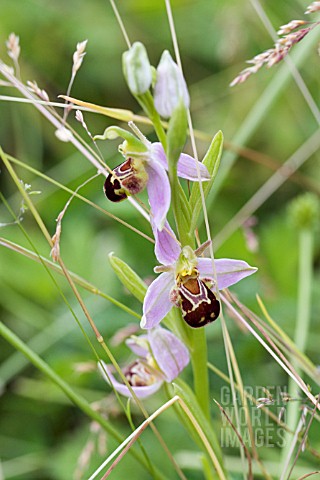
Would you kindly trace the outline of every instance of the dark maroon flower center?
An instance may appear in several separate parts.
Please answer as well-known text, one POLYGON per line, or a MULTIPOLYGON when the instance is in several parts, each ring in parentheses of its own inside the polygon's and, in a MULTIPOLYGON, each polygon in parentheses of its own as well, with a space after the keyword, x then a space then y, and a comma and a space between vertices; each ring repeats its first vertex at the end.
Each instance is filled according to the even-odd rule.
POLYGON ((119 202, 127 198, 128 195, 135 195, 142 191, 146 184, 148 177, 143 166, 140 163, 137 169, 136 162, 130 156, 127 160, 115 168, 111 174, 107 178, 104 184, 104 193, 109 200, 113 202, 119 202))
POLYGON ((202 280, 197 277, 193 277, 181 282, 178 286, 178 292, 179 302, 183 318, 191 327, 196 328, 202 327, 212 322, 217 319, 220 313, 220 304, 215 295, 202 280))

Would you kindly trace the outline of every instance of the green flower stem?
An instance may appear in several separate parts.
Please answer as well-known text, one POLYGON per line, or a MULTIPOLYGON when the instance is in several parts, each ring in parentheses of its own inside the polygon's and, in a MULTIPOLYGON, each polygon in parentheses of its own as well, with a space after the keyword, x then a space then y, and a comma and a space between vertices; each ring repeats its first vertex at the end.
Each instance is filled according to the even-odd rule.
MULTIPOLYGON (((204 328, 194 329, 189 328, 190 333, 191 353, 191 360, 193 372, 194 384, 194 390, 199 403, 205 415, 208 419, 210 418, 209 395, 209 383, 207 365, 207 347, 205 330, 204 328)), ((189 245, 194 249, 194 241, 190 233, 190 229, 185 227, 184 222, 180 220, 182 216, 180 208, 180 198, 178 189, 180 186, 176 172, 176 168, 169 161, 169 177, 171 186, 172 198, 172 204, 180 241, 182 246, 189 245)))
POLYGON ((209 400, 210 396, 209 387, 209 378, 207 366, 207 348, 205 328, 195 329, 190 328, 182 319, 181 313, 178 308, 173 308, 170 313, 166 318, 165 325, 171 329, 189 348, 193 373, 194 385, 194 391, 199 405, 207 420, 210 420, 210 405, 209 400))
POLYGON ((145 94, 136 96, 137 100, 143 109, 150 119, 154 128, 155 132, 165 151, 167 147, 167 140, 165 131, 162 124, 161 119, 159 115, 154 106, 153 98, 149 90, 145 94))
POLYGON ((310 321, 311 299, 313 268, 313 252, 314 234, 311 229, 305 229, 300 232, 299 243, 299 249, 300 253, 299 258, 299 287, 298 298, 297 321, 295 336, 295 343, 297 347, 301 352, 305 352, 310 321))
MULTIPOLYGON (((297 317, 294 339, 297 349, 303 353, 306 347, 310 321, 312 283, 313 269, 313 253, 314 233, 312 229, 302 229, 299 234, 299 277, 298 294, 297 317)), ((297 426, 300 412, 300 402, 292 401, 288 403, 287 416, 287 426, 290 431, 295 431, 297 426)), ((282 464, 284 467, 291 444, 291 433, 286 430, 284 441, 285 446, 282 453, 282 464)), ((296 398, 297 394, 295 382, 290 377, 288 387, 288 393, 291 398, 296 398)), ((295 359, 296 358, 292 358, 291 363, 300 376, 301 371, 295 359)))
POLYGON ((209 381, 207 365, 207 345, 205 328, 200 328, 198 329, 192 329, 192 341, 191 360, 193 372, 194 384, 194 390, 199 404, 208 421, 210 418, 210 405, 209 401, 210 397, 209 386, 209 381))
POLYGON ((192 237, 189 232, 189 228, 187 228, 187 219, 185 214, 181 205, 180 189, 181 187, 178 180, 176 166, 169 162, 169 177, 171 189, 172 203, 171 203, 173 211, 179 239, 182 247, 186 245, 192 246, 194 242, 192 237))
MULTIPOLYGON (((92 420, 96 421, 107 432, 115 439, 119 442, 122 443, 124 439, 112 425, 96 411, 92 408, 85 398, 78 394, 43 360, 32 350, 13 332, 0 321, 0 334, 15 348, 27 357, 29 361, 61 389, 70 400, 75 405, 86 415, 92 420)), ((142 455, 130 448, 129 452, 140 464, 150 471, 150 467, 142 456, 142 455)), ((159 473, 159 479, 164 477, 159 473)))
MULTIPOLYGON (((167 135, 168 146, 166 151, 168 160, 168 170, 172 199, 171 203, 172 207, 179 239, 182 247, 189 245, 192 249, 196 248, 193 234, 190 230, 192 216, 190 207, 183 190, 179 182, 177 174, 177 163, 185 143, 188 123, 187 118, 187 112, 184 105, 180 103, 173 113, 170 120, 167 135)), ((189 328, 190 334, 190 350, 194 381, 194 391, 200 406, 207 419, 210 419, 209 396, 209 383, 207 365, 207 348, 205 331, 203 328, 197 329, 193 329, 189 328)))
POLYGON ((150 115, 150 118, 158 138, 162 145, 165 151, 166 151, 167 146, 167 142, 165 130, 164 130, 161 119, 154 107, 153 110, 150 115))
MULTIPOLYGON (((190 329, 191 355, 191 359, 194 381, 194 390, 199 403, 205 415, 208 419, 210 418, 209 397, 209 383, 207 365, 207 348, 206 337, 204 328, 198 329, 190 329)), ((172 204, 180 241, 182 246, 189 245, 194 248, 194 241, 190 233, 190 229, 186 227, 182 217, 180 206, 179 184, 175 166, 172 162, 169 161, 169 177, 172 195, 172 204)))

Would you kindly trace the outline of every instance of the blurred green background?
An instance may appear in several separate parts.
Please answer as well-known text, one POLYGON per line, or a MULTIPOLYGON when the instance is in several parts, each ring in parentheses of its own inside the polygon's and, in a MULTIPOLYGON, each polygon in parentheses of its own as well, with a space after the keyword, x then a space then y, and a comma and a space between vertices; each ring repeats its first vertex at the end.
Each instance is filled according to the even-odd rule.
MULTIPOLYGON (((239 131, 252 119, 245 146, 271 157, 275 163, 281 164, 301 146, 317 128, 316 122, 292 77, 276 97, 282 65, 262 70, 242 85, 230 89, 229 83, 245 66, 245 61, 272 46, 271 38, 249 1, 175 0, 172 5, 185 76, 190 89, 192 118, 196 129, 208 134, 208 141, 198 140, 199 158, 203 157, 212 136, 221 129, 227 142, 239 143, 239 131), (265 107, 258 106, 268 87, 270 95, 265 107)), ((140 111, 127 89, 121 70, 121 55, 126 47, 109 2, 100 0, 41 1, 37 0, 1 0, 0 58, 9 63, 4 42, 12 31, 20 36, 21 52, 20 63, 23 81, 36 80, 54 101, 65 92, 69 81, 73 54, 77 42, 88 39, 87 53, 72 90, 72 96, 97 104, 140 111)), ((72 478, 80 453, 91 435, 95 442, 95 454, 82 473, 85 479, 101 461, 96 445, 103 439, 100 431, 95 431, 86 417, 20 355, 1 338, 1 427, 0 436, 3 478, 57 480, 72 478)), ((80 374, 77 365, 95 361, 91 351, 55 286, 43 267, 4 248, 0 248, 0 312, 4 322, 26 341, 64 378, 91 401, 104 401, 106 412, 120 431, 128 432, 125 419, 110 391, 95 370, 80 374)), ((217 250, 217 257, 241 258, 259 267, 259 272, 232 289, 247 306, 260 313, 254 294, 259 293, 274 319, 289 335, 293 335, 296 312, 298 258, 298 233, 289 222, 287 209, 292 199, 307 190, 319 193, 319 157, 312 155, 300 170, 302 177, 289 180, 258 209, 254 229, 259 247, 250 252, 242 229, 238 229, 217 250)), ((61 250, 67 268, 141 313, 141 305, 124 290, 110 268, 107 254, 112 251, 135 269, 143 279, 152 277, 155 264, 152 245, 137 235, 76 198, 70 206, 63 223, 61 250)), ((96 172, 87 161, 68 144, 57 141, 52 128, 32 106, 0 101, 0 143, 6 152, 73 189, 96 172)), ((214 237, 272 174, 272 168, 241 156, 232 167, 218 195, 208 202, 208 211, 214 237)), ((131 40, 146 44, 151 62, 156 66, 164 49, 173 49, 163 0, 128 0, 116 2, 131 40)), ((227 318, 245 386, 279 386, 284 389, 287 383, 286 375, 252 337, 227 318)), ((68 194, 22 168, 16 168, 20 178, 42 194, 32 197, 50 233, 55 231, 55 220, 69 198, 68 194)), ((102 299, 82 291, 90 312, 106 339, 110 339, 118 329, 136 320, 102 299)), ((150 229, 128 202, 110 205, 103 196, 101 178, 97 178, 80 191, 83 195, 150 235, 150 229)), ((317 237, 315 251, 312 317, 307 352, 314 363, 319 364, 320 327, 319 272, 319 241, 317 237)), ((275 28, 295 18, 302 18, 307 2, 270 0, 262 5, 275 28)), ((168 411, 158 423, 160 431, 173 452, 197 449, 182 429, 177 429, 173 412, 168 411)), ((319 58, 315 41, 304 54, 299 70, 315 101, 319 103, 319 58)), ((227 369, 220 325, 216 323, 207 328, 210 360, 227 374, 227 369)), ((175 478, 161 448, 150 431, 143 433, 143 443, 169 478, 175 478)), ((26 212, 22 223, 40 254, 49 257, 49 249, 30 212, 26 212)), ((13 210, 18 213, 22 198, 1 164, 1 189, 13 210)), ((115 470, 112 478, 150 478, 127 456, 115 470)), ((111 122, 108 118, 89 113, 84 117, 92 134, 100 134, 111 122)), ((112 168, 122 162, 115 141, 100 145, 106 161, 112 168)), ((26 247, 30 246, 16 224, 1 229, 2 236, 26 247)), ((66 282, 57 276, 58 282, 91 338, 92 334, 66 282)), ((274 448, 262 447, 261 454, 276 469, 280 449, 275 442, 274 448)), ((165 398, 162 392, 146 402, 149 413, 161 405, 165 398)), ((212 395, 219 400, 222 381, 211 373, 212 395)), ((122 365, 129 352, 122 346, 115 346, 112 351, 122 365)), ((314 449, 319 447, 318 424, 312 426, 309 439, 314 449)), ((310 470, 317 464, 307 451, 301 464, 310 470)), ((0 223, 11 222, 10 212, 1 204, 0 223)), ((215 424, 218 436, 222 419, 215 408, 215 424)), ((186 471, 188 478, 203 478, 195 469, 186 471)), ((1 95, 17 95, 13 89, 1 87, 1 95)), ((227 455, 239 456, 238 449, 224 449, 227 455)), ((69 116, 71 123, 87 141, 87 136, 69 116)), ((230 150, 226 150, 221 164, 230 162, 230 150)), ((107 448, 110 452, 115 442, 107 438, 107 448)), ((141 125, 142 130, 154 140, 153 133, 141 125)), ((138 415, 133 418, 138 425, 143 419, 138 415)), ((191 380, 189 369, 183 376, 191 380)), ((297 50, 304 48, 302 41, 297 50)))

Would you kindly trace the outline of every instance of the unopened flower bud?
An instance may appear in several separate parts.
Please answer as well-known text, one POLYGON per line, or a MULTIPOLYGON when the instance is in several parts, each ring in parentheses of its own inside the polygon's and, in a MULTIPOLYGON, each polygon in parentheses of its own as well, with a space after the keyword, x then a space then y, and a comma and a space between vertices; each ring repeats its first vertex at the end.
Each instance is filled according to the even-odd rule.
POLYGON ((186 108, 189 108, 190 100, 185 80, 179 67, 173 60, 169 52, 164 50, 157 69, 157 77, 154 92, 154 101, 156 109, 163 118, 167 118, 171 117, 173 112, 179 104, 181 99, 186 108))
POLYGON ((150 88, 152 80, 152 72, 146 49, 143 44, 139 42, 135 42, 130 49, 123 54, 123 68, 125 77, 130 91, 135 95, 140 95, 146 93, 150 88))

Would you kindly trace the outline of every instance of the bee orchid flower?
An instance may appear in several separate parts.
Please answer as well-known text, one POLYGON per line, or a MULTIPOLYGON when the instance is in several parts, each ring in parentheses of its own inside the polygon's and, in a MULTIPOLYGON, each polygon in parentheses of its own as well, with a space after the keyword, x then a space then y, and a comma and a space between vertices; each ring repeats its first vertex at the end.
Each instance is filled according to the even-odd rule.
MULTIPOLYGON (((147 335, 135 336, 128 339, 126 343, 133 353, 137 355, 136 359, 123 369, 123 373, 125 377, 130 385, 132 390, 138 398, 144 398, 151 395, 157 391, 164 382, 171 382, 176 378, 189 362, 189 353, 187 347, 171 332, 159 326, 148 331, 147 335)), ((99 368, 105 380, 114 387, 116 391, 125 396, 132 397, 132 393, 127 385, 117 380, 114 374, 114 369, 112 365, 107 365, 100 359, 99 368)))
MULTIPOLYGON (((114 202, 118 202, 124 200, 127 196, 138 194, 146 187, 147 189, 153 220, 159 231, 163 228, 170 205, 171 197, 170 185, 167 173, 168 167, 168 161, 164 150, 162 144, 158 142, 152 143, 145 137, 141 133, 134 124, 130 124, 139 137, 138 138, 129 132, 119 127, 111 127, 107 128, 102 136, 96 136, 95 139, 112 139, 121 136, 125 141, 119 146, 119 150, 125 159, 125 161, 115 168, 112 173, 108 176, 104 184, 104 192, 108 199, 114 202)), ((192 181, 198 181, 198 171, 196 161, 194 158, 186 154, 181 154, 177 166, 177 173, 179 177, 192 181)), ((211 179, 207 167, 198 161, 201 181, 207 181, 211 179)))
POLYGON ((252 267, 242 260, 230 259, 214 259, 215 273, 214 273, 212 258, 197 257, 204 250, 200 248, 195 251, 189 246, 181 247, 167 221, 165 226, 161 232, 153 224, 153 229, 155 237, 155 254, 158 260, 162 265, 155 268, 155 272, 160 274, 151 284, 146 293, 143 306, 143 315, 140 326, 145 329, 154 328, 169 312, 174 305, 180 308, 184 320, 193 328, 201 327, 215 320, 220 315, 220 303, 216 297, 216 291, 226 288, 238 282, 244 278, 256 272, 257 268, 252 267), (217 285, 215 283, 215 275, 216 273, 217 285))

